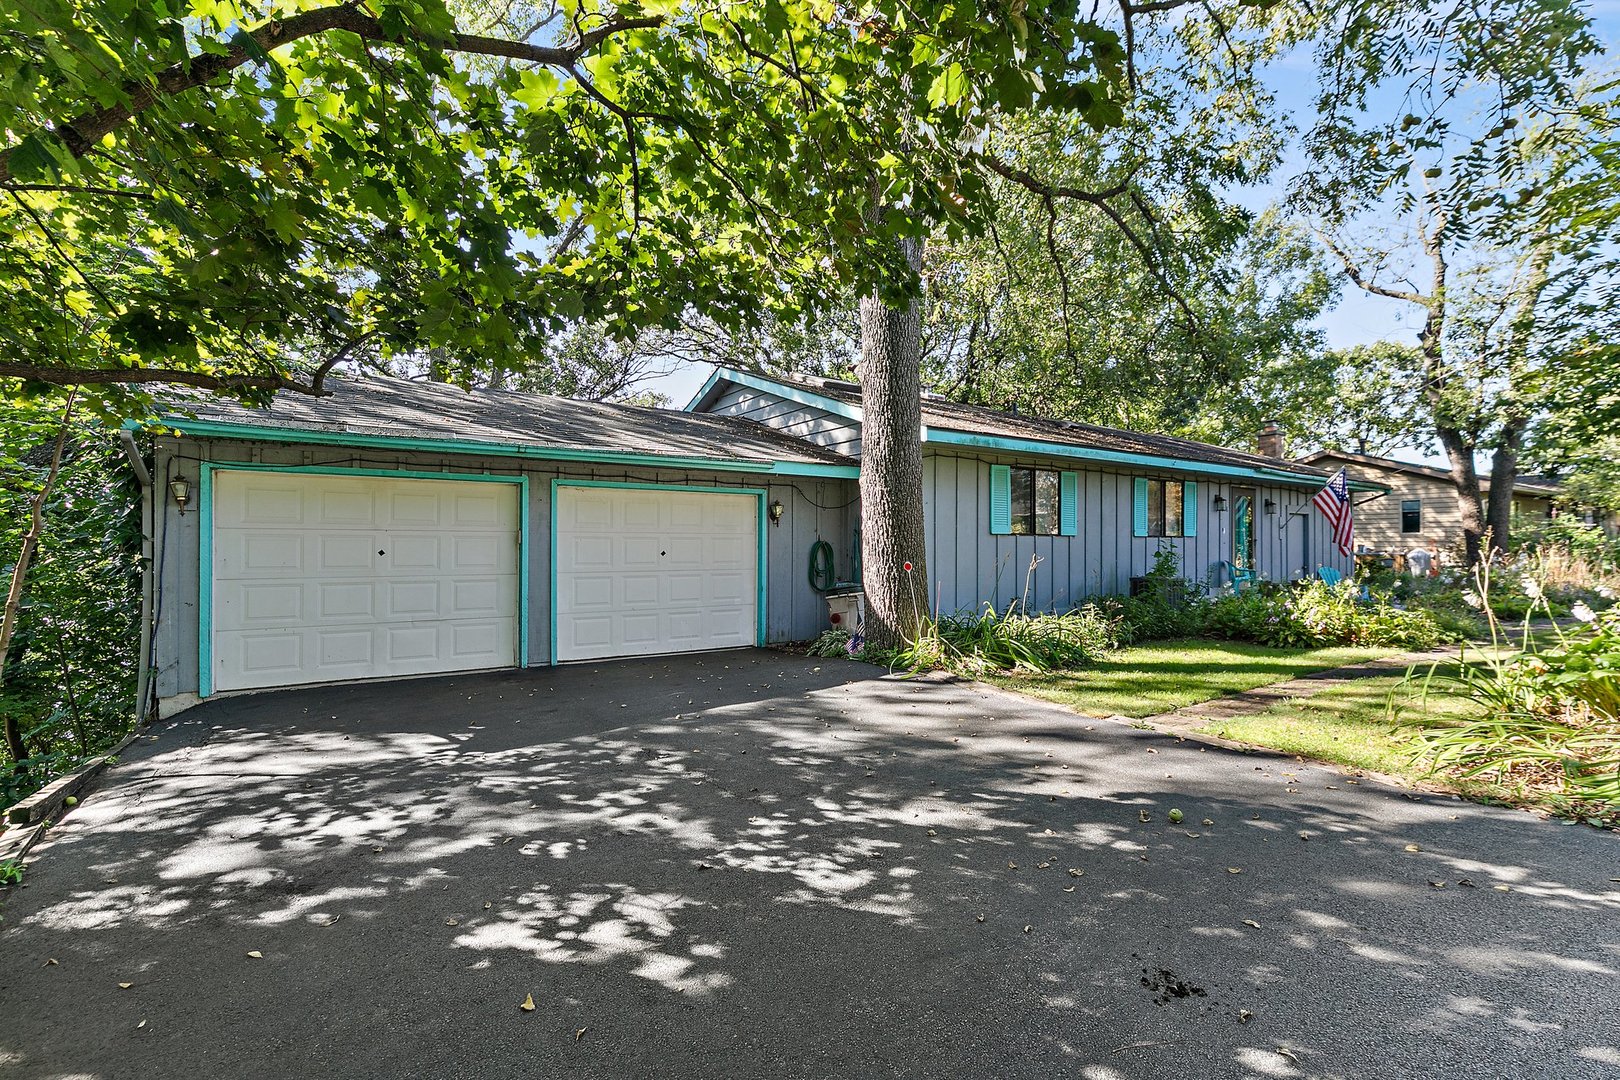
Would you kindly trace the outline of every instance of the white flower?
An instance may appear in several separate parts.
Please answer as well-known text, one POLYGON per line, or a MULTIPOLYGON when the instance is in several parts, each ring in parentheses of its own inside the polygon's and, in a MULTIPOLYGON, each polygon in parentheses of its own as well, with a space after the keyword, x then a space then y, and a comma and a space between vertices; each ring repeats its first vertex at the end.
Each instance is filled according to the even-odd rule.
POLYGON ((1608 586, 1601 586, 1598 590, 1600 596, 1606 599, 1613 600, 1617 598, 1616 590, 1608 586))
POLYGON ((1593 623, 1596 619, 1596 612, 1588 605, 1583 601, 1576 601, 1571 609, 1573 616, 1584 623, 1593 623))
POLYGON ((1543 595, 1543 591, 1539 583, 1533 579, 1525 578, 1523 584, 1523 588, 1526 595, 1532 599, 1540 599, 1543 595))
POLYGON ((1482 607, 1482 597, 1476 592, 1470 590, 1463 594, 1464 602, 1470 606, 1477 609, 1482 607))

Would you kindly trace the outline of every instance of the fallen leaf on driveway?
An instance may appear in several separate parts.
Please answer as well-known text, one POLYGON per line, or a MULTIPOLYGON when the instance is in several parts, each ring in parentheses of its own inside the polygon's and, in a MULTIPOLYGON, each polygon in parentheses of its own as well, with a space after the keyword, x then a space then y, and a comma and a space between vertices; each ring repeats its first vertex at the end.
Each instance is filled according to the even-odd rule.
POLYGON ((1242 869, 1237 867, 1228 867, 1227 872, 1234 875, 1242 873, 1242 869))
POLYGON ((1139 821, 1145 823, 1150 822, 1152 818, 1151 814, 1147 809, 1139 810, 1139 821))
POLYGON ((1213 827, 1215 823, 1212 819, 1206 818, 1201 820, 1201 824, 1206 827, 1213 827))
POLYGON ((519 1007, 521 1011, 530 1012, 534 1011, 536 1007, 531 993, 527 995, 519 1007))
POLYGON ((1023 932, 1027 934, 1032 932, 1032 925, 1024 925, 1023 932))
POLYGON ((145 1028, 147 1021, 143 1019, 136 1025, 137 1029, 145 1028))
POLYGON ((1239 1024, 1245 1024, 1249 1023, 1253 1016, 1252 1012, 1245 1009, 1240 1009, 1238 1016, 1239 1024))
POLYGON ((42 966, 58 966, 58 961, 54 958, 48 958, 42 966))
POLYGON ((1508 886, 1503 884, 1500 884, 1493 886, 1493 889, 1500 891, 1511 891, 1511 888, 1508 886))
POLYGON ((976 916, 977 922, 981 923, 985 922, 985 914, 980 914, 976 916))
POLYGON ((1428 882, 1432 887, 1439 888, 1445 888, 1446 882, 1432 880, 1428 882))
POLYGON ((450 926, 454 926, 458 925, 458 920, 454 918, 447 918, 445 921, 445 925, 450 926))
POLYGON ((127 989, 131 988, 133 984, 130 982, 119 982, 118 985, 120 989, 127 989))
POLYGON ((262 951, 254 950, 246 953, 246 957, 257 959, 263 959, 262 951))
POLYGON ((1244 925, 1257 929, 1261 928, 1259 923, 1254 920, 1244 920, 1244 925))
POLYGON ((1076 868, 1068 868, 1068 874, 1073 877, 1078 878, 1083 876, 1083 871, 1076 868))
POLYGON ((1076 887, 1072 886, 1067 887, 1062 890, 1066 893, 1073 893, 1076 887))
POLYGON ((1408 852, 1417 852, 1421 851, 1420 846, 1414 843, 1410 843, 1405 846, 1404 850, 1408 852))
POLYGON ((582 1027, 575 1032, 575 1041, 578 1042, 582 1039, 583 1035, 589 1030, 588 1027, 582 1027))

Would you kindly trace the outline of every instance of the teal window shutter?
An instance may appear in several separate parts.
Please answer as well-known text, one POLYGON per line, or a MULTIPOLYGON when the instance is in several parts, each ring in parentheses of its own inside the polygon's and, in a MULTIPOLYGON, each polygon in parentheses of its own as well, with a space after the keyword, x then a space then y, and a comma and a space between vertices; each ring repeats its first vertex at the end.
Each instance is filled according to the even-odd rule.
POLYGON ((1148 508, 1147 504, 1148 490, 1148 478, 1138 477, 1134 481, 1134 510, 1133 535, 1137 537, 1144 537, 1148 535, 1148 508))
POLYGON ((1071 471, 1063 471, 1060 475, 1060 497, 1059 534, 1065 536, 1075 536, 1078 532, 1078 473, 1071 471))
POLYGON ((1198 520, 1198 494, 1199 484, 1195 481, 1185 481, 1183 488, 1183 537, 1196 537, 1198 520))
POLYGON ((1005 535, 1011 533, 1010 506, 1010 480, 1011 466, 993 464, 990 468, 990 533, 997 535, 1005 535))

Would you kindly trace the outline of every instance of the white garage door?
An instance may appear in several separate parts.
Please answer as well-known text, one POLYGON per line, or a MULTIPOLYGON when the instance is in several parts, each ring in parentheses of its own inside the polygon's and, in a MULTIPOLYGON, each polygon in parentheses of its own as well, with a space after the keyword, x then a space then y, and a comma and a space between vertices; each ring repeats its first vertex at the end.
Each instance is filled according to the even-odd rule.
POLYGON ((656 654, 758 645, 759 501, 755 494, 710 493, 668 488, 646 489, 560 486, 555 495, 555 657, 560 661, 656 654))
POLYGON ((214 691, 513 666, 517 663, 519 576, 519 492, 517 484, 220 470, 213 477, 211 673, 214 691))

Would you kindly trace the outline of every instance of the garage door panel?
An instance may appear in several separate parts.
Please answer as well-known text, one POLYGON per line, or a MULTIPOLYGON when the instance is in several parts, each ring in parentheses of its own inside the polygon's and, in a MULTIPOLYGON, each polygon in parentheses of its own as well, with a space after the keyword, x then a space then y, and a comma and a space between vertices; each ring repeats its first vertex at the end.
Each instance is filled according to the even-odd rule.
POLYGON ((272 475, 220 470, 213 483, 212 681, 214 689, 227 690, 509 666, 517 664, 519 568, 517 485, 362 476, 272 475))
POLYGON ((328 490, 319 492, 315 500, 317 512, 314 524, 324 528, 354 526, 370 529, 375 526, 375 507, 372 494, 364 489, 348 487, 344 490, 328 490))
POLYGON ((695 491, 672 487, 655 490, 559 486, 553 511, 557 534, 555 593, 556 657, 562 661, 697 650, 755 644, 757 633, 759 499, 755 494, 695 491))
POLYGON ((375 633, 369 626, 347 630, 334 630, 314 632, 310 635, 316 640, 320 663, 327 667, 371 667, 375 658, 375 633))
POLYGON ((385 550, 391 567, 396 571, 438 571, 444 564, 442 537, 431 534, 390 532, 385 537, 379 550, 385 550))
POLYGON ((375 585, 368 581, 314 582, 317 599, 317 611, 319 619, 324 622, 367 619, 374 616, 375 585))
POLYGON ((390 493, 386 525, 392 528, 429 526, 437 528, 443 523, 443 499, 437 493, 397 490, 390 493))
POLYGON ((441 610, 440 583, 436 580, 417 581, 391 581, 383 584, 384 603, 382 614, 386 620, 413 620, 434 618, 441 610))
POLYGON ((284 624, 302 622, 304 617, 304 601, 306 586, 299 581, 274 584, 264 583, 240 586, 239 593, 241 600, 242 622, 246 625, 261 623, 284 624))
POLYGON ((226 538, 226 544, 216 546, 216 557, 229 560, 230 564, 250 572, 275 571, 302 571, 305 563, 305 546, 303 537, 294 533, 277 533, 257 534, 239 533, 226 538))
POLYGON ((368 570, 373 567, 378 540, 370 533, 344 533, 322 532, 312 538, 316 554, 313 570, 320 572, 368 570))

